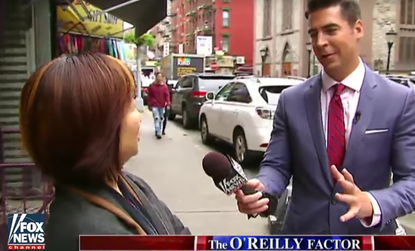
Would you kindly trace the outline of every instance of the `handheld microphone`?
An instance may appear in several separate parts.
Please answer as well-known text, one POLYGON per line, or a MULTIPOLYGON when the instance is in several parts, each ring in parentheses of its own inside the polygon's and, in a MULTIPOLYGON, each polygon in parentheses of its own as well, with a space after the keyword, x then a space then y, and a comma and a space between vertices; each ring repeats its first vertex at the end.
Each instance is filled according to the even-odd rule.
MULTIPOLYGON (((244 184, 248 181, 248 180, 241 166, 234 160, 230 157, 227 157, 222 154, 213 152, 208 154, 203 158, 202 163, 203 168, 206 174, 212 178, 216 187, 226 194, 229 195, 233 194, 237 189, 241 189, 244 194, 248 195, 256 193, 257 191, 251 187, 244 184)), ((269 200, 268 209, 259 216, 266 217, 274 213, 276 210, 278 202, 278 199, 270 194, 265 192, 263 192, 262 198, 268 198, 269 200)), ((248 219, 252 217, 257 217, 252 215, 248 215, 248 219)))

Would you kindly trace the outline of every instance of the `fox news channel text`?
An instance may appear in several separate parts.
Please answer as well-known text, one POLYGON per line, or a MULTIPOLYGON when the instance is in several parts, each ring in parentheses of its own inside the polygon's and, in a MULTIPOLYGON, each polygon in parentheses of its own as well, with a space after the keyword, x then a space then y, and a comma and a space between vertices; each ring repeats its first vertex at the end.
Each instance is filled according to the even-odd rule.
POLYGON ((80 235, 80 251, 104 250, 415 250, 415 236, 96 236, 80 235))
POLYGON ((44 214, 36 213, 38 214, 8 214, 8 250, 41 250, 45 249, 45 231, 44 227, 46 218, 44 214))

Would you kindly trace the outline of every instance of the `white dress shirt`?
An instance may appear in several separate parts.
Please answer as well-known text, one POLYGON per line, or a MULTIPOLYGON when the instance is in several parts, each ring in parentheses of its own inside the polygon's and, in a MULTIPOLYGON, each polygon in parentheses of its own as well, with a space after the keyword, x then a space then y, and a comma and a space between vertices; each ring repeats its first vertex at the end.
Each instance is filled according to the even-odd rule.
MULTIPOLYGON (((361 60, 359 66, 347 77, 343 81, 339 82, 347 87, 341 95, 340 94, 344 110, 344 117, 346 133, 346 146, 348 143, 349 139, 359 100, 360 92, 364 80, 365 72, 365 66, 361 60)), ((327 147, 328 119, 328 115, 329 105, 334 93, 334 89, 333 86, 338 83, 326 74, 323 69, 322 74, 322 81, 321 102, 322 120, 327 147)), ((369 226, 366 221, 360 220, 362 225, 368 228, 375 226, 380 223, 381 217, 381 212, 379 204, 373 196, 368 192, 374 211, 372 221, 369 226)))

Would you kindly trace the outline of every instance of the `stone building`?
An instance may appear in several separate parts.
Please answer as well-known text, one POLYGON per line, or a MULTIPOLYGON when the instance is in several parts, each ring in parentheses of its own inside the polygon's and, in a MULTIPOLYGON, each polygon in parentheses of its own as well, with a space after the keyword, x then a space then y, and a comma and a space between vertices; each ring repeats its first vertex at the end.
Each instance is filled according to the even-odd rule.
MULTIPOLYGON (((306 44, 310 41, 307 32, 307 21, 304 16, 307 0, 282 0, 278 1, 268 0, 256 0, 255 9, 255 74, 264 71, 262 75, 276 76, 291 75, 307 77, 310 68, 311 75, 318 73, 320 69, 320 65, 313 55, 309 58, 306 44), (261 55, 261 51, 267 52, 265 56, 261 55)), ((391 51, 390 72, 407 73, 415 70, 415 1, 411 0, 360 0, 359 3, 363 13, 362 17, 365 29, 365 35, 361 42, 361 55, 364 61, 372 68, 381 71, 385 71, 388 54, 388 48, 385 34, 392 29, 398 34, 391 51)))

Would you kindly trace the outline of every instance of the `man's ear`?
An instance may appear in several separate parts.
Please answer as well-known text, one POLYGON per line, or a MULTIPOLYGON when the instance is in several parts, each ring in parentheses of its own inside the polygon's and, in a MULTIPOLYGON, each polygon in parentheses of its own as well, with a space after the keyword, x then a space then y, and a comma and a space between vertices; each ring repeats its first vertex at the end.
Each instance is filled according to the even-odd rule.
POLYGON ((355 24, 354 29, 356 33, 356 37, 359 39, 363 37, 364 33, 364 28, 363 23, 360 19, 358 20, 357 20, 355 24))

